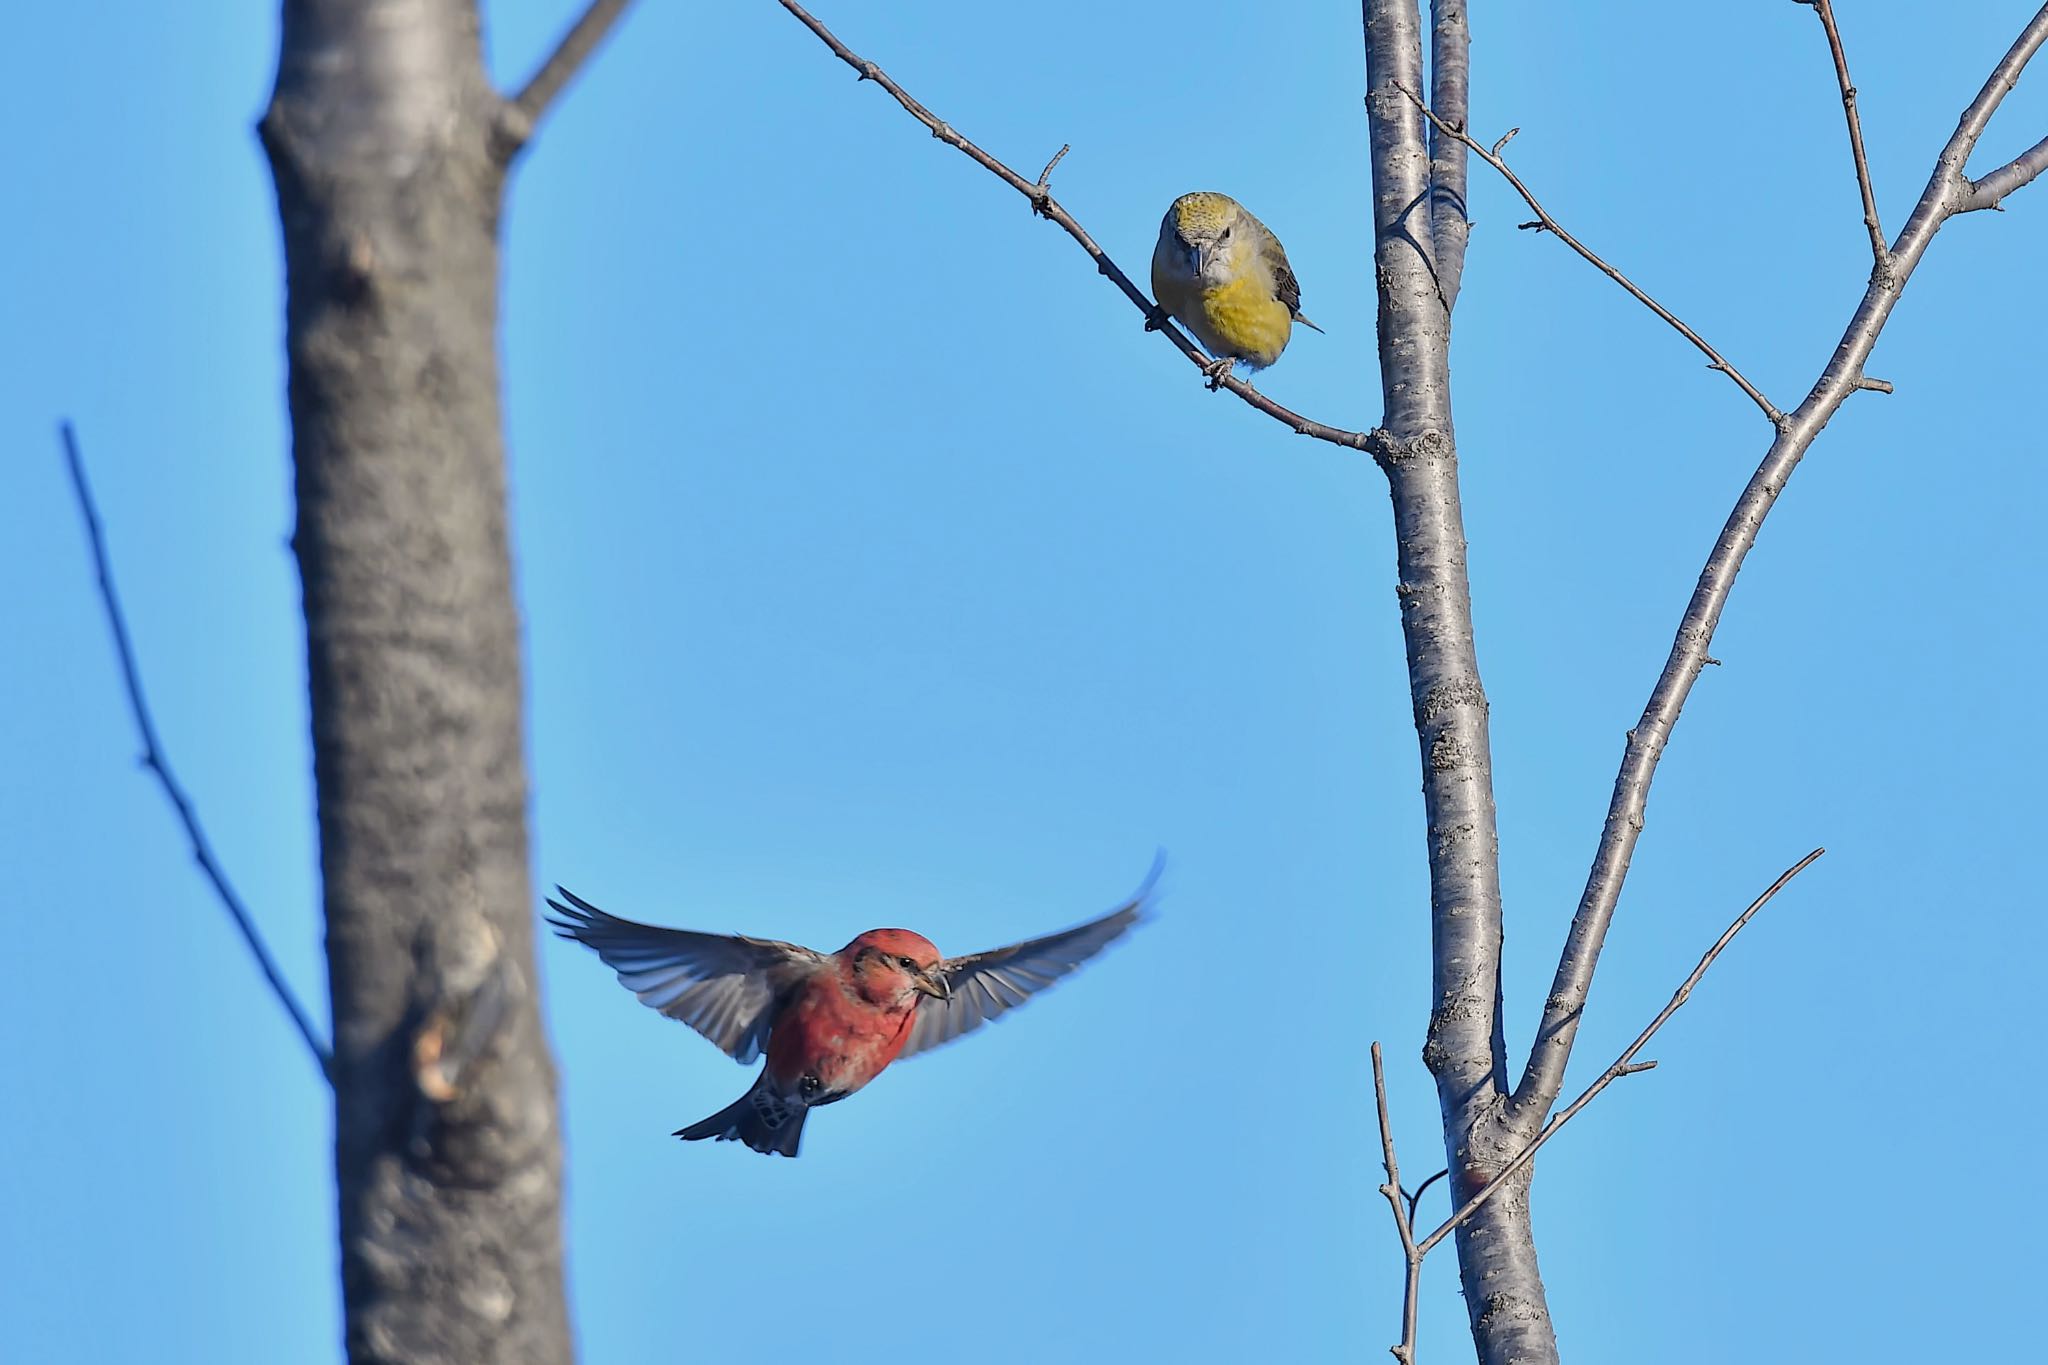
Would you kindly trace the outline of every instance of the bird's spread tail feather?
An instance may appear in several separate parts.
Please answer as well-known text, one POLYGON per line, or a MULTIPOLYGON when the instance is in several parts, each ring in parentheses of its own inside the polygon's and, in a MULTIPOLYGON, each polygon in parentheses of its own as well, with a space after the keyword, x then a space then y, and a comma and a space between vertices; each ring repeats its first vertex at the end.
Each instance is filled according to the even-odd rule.
POLYGON ((764 1073, 744 1096, 712 1116, 677 1131, 674 1135, 686 1141, 709 1139, 742 1141, 755 1152, 796 1157, 808 1106, 786 1100, 774 1091, 764 1073))

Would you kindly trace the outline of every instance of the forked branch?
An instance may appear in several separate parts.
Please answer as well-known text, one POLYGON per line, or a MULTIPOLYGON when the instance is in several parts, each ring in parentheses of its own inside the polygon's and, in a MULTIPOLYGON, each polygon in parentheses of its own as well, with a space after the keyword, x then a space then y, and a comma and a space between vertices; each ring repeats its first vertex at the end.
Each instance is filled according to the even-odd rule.
POLYGON ((1375 1102, 1387 1180, 1379 1189, 1389 1204, 1404 1258, 1404 1286, 1401 1342, 1389 1349, 1402 1365, 1415 1365, 1420 1270, 1426 1256, 1521 1172, 1544 1144, 1615 1080, 1656 1068, 1657 1061, 1638 1062, 1634 1059, 1690 997, 1714 963, 1755 915, 1825 851, 1817 848, 1786 870, 1727 927, 1660 1011, 1605 1071, 1577 1098, 1556 1116, 1515 1156, 1425 1238, 1416 1239, 1413 1222, 1414 1206, 1427 1182, 1411 1197, 1402 1189, 1388 1109, 1382 1049, 1377 1041, 1371 1047, 1375 1102))
POLYGON ((1634 1059, 1686 1001, 1714 963, 1751 919, 1798 875, 1826 851, 1818 847, 1783 873, 1730 924, 1681 984, 1666 1005, 1603 1073, 1563 1110, 1555 1114, 1532 1141, 1416 1247, 1418 1256, 1425 1255, 1469 1217, 1530 1162, 1543 1145, 1616 1079, 1656 1068, 1656 1061, 1638 1063, 1634 1059))
POLYGON ((2028 184, 2048 169, 2048 138, 2043 138, 2024 153, 1970 184, 1968 199, 1959 207, 1958 212, 2000 208, 2005 197, 2028 184))

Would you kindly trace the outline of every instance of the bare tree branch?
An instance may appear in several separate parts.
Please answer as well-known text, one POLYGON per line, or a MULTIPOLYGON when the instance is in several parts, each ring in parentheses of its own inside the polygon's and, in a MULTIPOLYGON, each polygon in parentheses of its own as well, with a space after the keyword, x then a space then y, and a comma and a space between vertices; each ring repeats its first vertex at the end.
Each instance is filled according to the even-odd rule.
MULTIPOLYGON (((933 137, 963 153, 1029 200, 1034 212, 1058 224, 1089 256, 1098 268, 1145 316, 1147 330, 1158 330, 1196 366, 1206 371, 1214 364, 1114 262, 1069 212, 1049 193, 1050 171, 1067 152, 1064 146, 1036 181, 1028 179, 969 140, 922 105, 875 64, 857 55, 795 0, 778 1, 863 80, 876 83, 931 132, 933 137)), ((1212 377, 1210 388, 1225 387, 1252 407, 1292 428, 1296 433, 1358 451, 1375 452, 1381 449, 1379 433, 1350 431, 1313 421, 1270 399, 1247 382, 1226 374, 1212 377)))
POLYGON ((1709 359, 1709 368, 1724 373, 1756 404, 1774 425, 1784 420, 1782 412, 1694 330, 1652 298, 1627 277, 1565 230, 1543 207, 1521 179, 1506 164, 1497 150, 1515 135, 1512 130, 1490 149, 1481 146, 1460 126, 1446 120, 1422 101, 1414 90, 1405 84, 1398 86, 1439 132, 1461 143, 1502 175, 1538 218, 1535 224, 1524 224, 1549 231, 1589 263, 1595 266, 1687 339, 1709 359))
MULTIPOLYGON (((1862 368, 1899 298, 1936 234, 1948 219, 1975 206, 1976 191, 1963 169, 1992 115, 2027 63, 2048 38, 2048 7, 2043 5, 1989 76, 1939 156, 1922 195, 1890 252, 1887 268, 1873 271, 1865 293, 1816 385, 1799 407, 1780 422, 1776 438, 1731 511, 1697 583, 1644 713, 1630 733, 1593 864, 1566 941, 1529 1060, 1511 1106, 1520 1115, 1544 1114, 1556 1101, 1597 962, 1645 819, 1649 790, 1668 739, 1702 668, 1737 576, 1771 509, 1814 440, 1851 393, 1884 383, 1867 379, 1862 368)), ((2015 174, 2012 189, 2033 177, 2015 174)))
POLYGON ((1412 1200, 1401 1185, 1387 1103, 1382 1046, 1376 1041, 1370 1046, 1377 1114, 1387 1180, 1379 1189, 1389 1204, 1403 1252, 1405 1273, 1401 1343, 1389 1349, 1401 1365, 1414 1365, 1417 1330, 1420 1257, 1414 1239, 1411 1220, 1415 1199, 1419 1199, 1420 1189, 1412 1200))
POLYGON ((1971 184, 1969 199, 1957 211, 1964 212, 2000 208, 2004 198, 2037 178, 2048 166, 2048 136, 2044 138, 2021 155, 1971 184))
POLYGON ((1857 91, 1851 80, 1841 39, 1830 0, 1794 0, 1815 10, 1824 28, 1840 90, 1864 215, 1875 267, 1882 269, 1889 255, 1882 231, 1866 156, 1857 103, 1857 91))
POLYGON ((1534 1158, 1535 1153, 1615 1079, 1653 1069, 1657 1062, 1635 1063, 1634 1058, 1686 1001, 1712 965, 1749 921, 1793 879, 1825 852, 1818 847, 1782 874, 1736 918, 1707 952, 1654 1019, 1599 1077, 1568 1106, 1552 1118, 1529 1145, 1427 1237, 1415 1244, 1414 1255, 1418 1261, 1465 1221, 1534 1158))
MULTIPOLYGON (((1466 144, 1438 132, 1430 138, 1430 233, 1437 284, 1447 314, 1455 309, 1470 232, 1466 144)), ((1432 30, 1431 55, 1431 102, 1451 124, 1463 127, 1468 120, 1469 88, 1469 29, 1466 0, 1431 0, 1432 30)))
POLYGON ((632 0, 592 0, 523 87, 505 103, 498 124, 499 137, 506 152, 516 152, 530 140, 537 125, 557 97, 591 57, 632 0))
POLYGON ((2048 6, 2044 6, 2034 17, 2000 60, 1960 119, 1958 128, 1938 160, 1939 167, 1955 178, 1962 178, 1968 157, 2004 98, 2016 85, 2024 69, 2048 37, 2048 6))
POLYGON ((332 1084, 332 1056, 319 1039, 309 1014, 292 991, 243 902, 230 884, 210 844, 192 802, 173 771, 157 735, 114 584, 102 526, 70 421, 60 426, 62 444, 79 509, 89 537, 99 592, 118 655, 125 690, 144 748, 142 763, 155 777, 174 808, 191 844, 195 860, 222 902, 279 1004, 284 1008, 325 1078, 332 1084))

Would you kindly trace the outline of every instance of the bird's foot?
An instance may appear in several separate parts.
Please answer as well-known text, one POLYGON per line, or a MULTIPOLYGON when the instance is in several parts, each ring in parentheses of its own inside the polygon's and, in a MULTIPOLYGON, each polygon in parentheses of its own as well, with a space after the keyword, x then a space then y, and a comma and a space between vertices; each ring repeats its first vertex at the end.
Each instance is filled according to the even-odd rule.
POLYGON ((1233 358, 1225 357, 1209 361, 1202 366, 1202 370, 1209 380, 1207 386, 1210 391, 1216 391, 1230 374, 1236 362, 1233 358))

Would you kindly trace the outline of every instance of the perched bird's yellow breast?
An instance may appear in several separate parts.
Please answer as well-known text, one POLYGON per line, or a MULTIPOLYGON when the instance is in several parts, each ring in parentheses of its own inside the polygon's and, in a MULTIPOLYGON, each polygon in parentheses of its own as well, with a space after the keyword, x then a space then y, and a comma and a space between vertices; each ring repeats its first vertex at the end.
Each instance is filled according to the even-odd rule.
POLYGON ((1291 338, 1292 315, 1258 272, 1246 271, 1226 284, 1202 290, 1188 324, 1212 355, 1235 357, 1256 368, 1272 365, 1280 356, 1291 338))
POLYGON ((1254 369, 1274 364, 1288 344, 1295 320, 1313 328, 1299 313, 1299 289, 1279 241, 1255 218, 1228 196, 1200 191, 1177 199, 1163 220, 1152 263, 1153 294, 1162 308, 1183 324, 1219 362, 1240 361, 1254 369))

